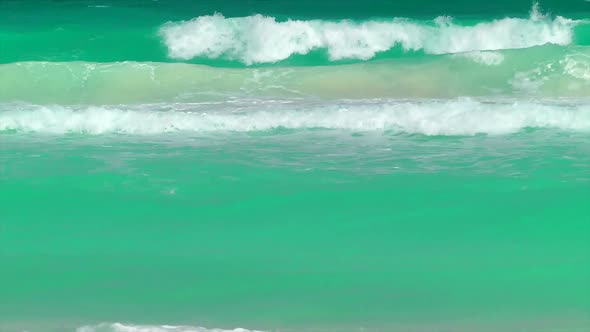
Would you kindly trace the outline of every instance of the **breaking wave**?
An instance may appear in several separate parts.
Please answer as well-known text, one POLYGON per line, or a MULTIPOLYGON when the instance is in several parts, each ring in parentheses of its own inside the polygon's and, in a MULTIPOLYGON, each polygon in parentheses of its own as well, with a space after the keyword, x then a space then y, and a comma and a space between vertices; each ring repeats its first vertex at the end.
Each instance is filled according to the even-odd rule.
POLYGON ((449 100, 366 100, 316 103, 284 100, 280 101, 249 101, 241 103, 165 104, 114 106, 51 106, 6 104, 0 107, 0 132, 32 132, 58 134, 77 133, 97 135, 110 133, 144 135, 184 132, 195 133, 265 131, 281 128, 299 130, 320 128, 360 131, 388 131, 413 134, 440 135, 510 134, 529 128, 556 128, 562 130, 590 130, 590 106, 586 103, 566 103, 555 101, 538 102, 520 101, 484 101, 468 98, 449 100))
POLYGON ((197 17, 189 21, 171 22, 161 27, 160 33, 168 50, 169 58, 187 60, 200 57, 213 59, 220 58, 239 61, 247 65, 277 62, 288 58, 293 55, 303 55, 316 50, 325 50, 332 61, 347 59, 367 60, 373 58, 378 53, 400 47, 405 51, 422 51, 428 54, 443 54, 495 50, 518 49, 548 44, 567 45, 572 43, 573 29, 578 22, 559 16, 552 18, 541 14, 535 4, 529 18, 506 18, 469 25, 463 25, 454 22, 452 18, 442 16, 430 21, 419 21, 401 18, 361 21, 344 20, 338 21, 310 20, 294 20, 280 21, 273 17, 258 14, 246 17, 228 18, 219 13, 197 17))

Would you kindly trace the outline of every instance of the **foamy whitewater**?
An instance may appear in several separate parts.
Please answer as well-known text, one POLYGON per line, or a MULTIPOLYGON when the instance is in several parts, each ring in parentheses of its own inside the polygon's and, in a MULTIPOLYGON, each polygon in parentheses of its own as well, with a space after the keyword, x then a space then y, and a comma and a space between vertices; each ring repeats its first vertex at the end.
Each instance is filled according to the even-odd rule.
POLYGON ((264 331, 249 330, 241 328, 231 329, 218 329, 216 328, 210 329, 202 327, 184 326, 160 325, 162 326, 150 325, 135 325, 116 323, 104 323, 99 325, 89 326, 83 326, 76 329, 76 332, 262 332, 264 331))
POLYGON ((311 129, 315 128, 372 131, 376 130, 429 135, 452 135, 501 134, 515 133, 526 128, 550 128, 579 131, 590 131, 590 107, 586 104, 563 104, 520 101, 508 102, 488 102, 468 99, 445 101, 438 100, 428 101, 344 101, 340 103, 303 103, 291 101, 253 102, 222 104, 186 104, 98 107, 77 106, 73 107, 29 105, 5 105, 0 108, 0 131, 49 133, 55 134, 76 133, 98 134, 113 133, 140 134, 157 134, 175 132, 263 131, 280 128, 291 129, 311 129))
POLYGON ((367 60, 373 58, 377 53, 387 51, 399 45, 405 51, 422 51, 428 54, 441 54, 493 50, 518 49, 548 44, 567 45, 572 42, 573 29, 577 21, 559 17, 552 19, 539 13, 537 5, 534 5, 529 19, 507 18, 465 26, 455 24, 450 17, 438 17, 432 21, 418 21, 402 18, 357 22, 346 20, 332 22, 317 20, 304 21, 298 20, 277 21, 274 17, 259 15, 237 18, 227 18, 220 14, 201 16, 189 21, 166 24, 160 31, 171 58, 186 60, 197 57, 216 58, 222 57, 240 61, 248 65, 281 61, 295 54, 303 55, 318 49, 325 49, 331 60, 354 59, 367 60))

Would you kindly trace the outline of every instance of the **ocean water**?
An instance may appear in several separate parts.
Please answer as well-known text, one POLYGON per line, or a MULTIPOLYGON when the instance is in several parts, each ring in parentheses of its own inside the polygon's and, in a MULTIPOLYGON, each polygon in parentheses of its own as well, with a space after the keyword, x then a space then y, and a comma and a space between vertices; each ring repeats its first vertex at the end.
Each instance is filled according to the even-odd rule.
POLYGON ((498 332, 590 332, 590 2, 582 0, 510 1, 340 1, 276 0, 270 1, 0 0, 0 332, 498 332))

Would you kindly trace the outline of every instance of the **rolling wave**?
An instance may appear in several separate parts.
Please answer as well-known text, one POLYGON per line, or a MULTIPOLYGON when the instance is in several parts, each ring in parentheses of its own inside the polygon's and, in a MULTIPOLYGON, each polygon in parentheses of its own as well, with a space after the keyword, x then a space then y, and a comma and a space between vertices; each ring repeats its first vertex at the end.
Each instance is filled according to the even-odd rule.
POLYGON ((189 21, 173 22, 164 25, 160 30, 160 34, 171 58, 182 60, 201 58, 237 60, 247 65, 278 62, 295 55, 304 55, 316 50, 325 50, 331 61, 348 59, 365 60, 371 59, 380 53, 399 46, 405 51, 422 51, 428 54, 443 54, 467 52, 526 48, 548 44, 565 45, 571 44, 573 39, 573 29, 580 22, 558 16, 554 18, 541 14, 535 4, 529 18, 507 18, 479 23, 472 25, 461 25, 454 22, 452 18, 441 16, 431 21, 419 21, 402 18, 363 21, 359 22, 350 20, 333 21, 315 20, 295 20, 279 21, 274 17, 259 15, 234 18, 227 18, 220 14, 200 16, 189 21))
POLYGON ((240 103, 166 104, 126 106, 79 106, 1 105, 0 110, 0 132, 31 132, 55 134, 80 133, 95 135, 116 133, 120 134, 149 135, 179 132, 192 133, 245 132, 266 131, 281 128, 298 130, 311 129, 338 129, 358 131, 385 131, 415 134, 442 135, 508 134, 518 132, 526 128, 555 128, 561 130, 590 131, 590 106, 586 103, 503 101, 483 101, 467 98, 453 100, 369 100, 311 103, 294 102, 287 100, 269 101, 251 100, 240 103))

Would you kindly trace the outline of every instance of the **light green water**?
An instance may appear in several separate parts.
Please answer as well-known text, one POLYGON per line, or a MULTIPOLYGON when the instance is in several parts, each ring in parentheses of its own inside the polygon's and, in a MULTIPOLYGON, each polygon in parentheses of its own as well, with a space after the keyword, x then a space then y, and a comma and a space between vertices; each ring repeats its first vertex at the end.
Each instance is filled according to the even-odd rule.
POLYGON ((32 329, 114 321, 154 324, 170 322, 225 327, 241 326, 286 331, 366 328, 377 331, 410 330, 472 331, 517 330, 535 327, 536 331, 566 330, 581 331, 587 326, 590 289, 589 244, 589 137, 534 132, 518 137, 423 138, 402 136, 288 133, 257 137, 231 135, 203 143, 201 138, 153 138, 130 141, 117 138, 68 138, 54 139, 13 136, 4 141, 2 183, 3 221, 2 242, 4 267, 2 289, 1 321, 32 329))
POLYGON ((588 1, 548 1, 535 10, 524 1, 474 2, 296 1, 150 2, 128 1, 2 1, 0 7, 0 332, 222 332, 226 331, 345 332, 581 332, 590 330, 590 54, 588 50, 588 1))

